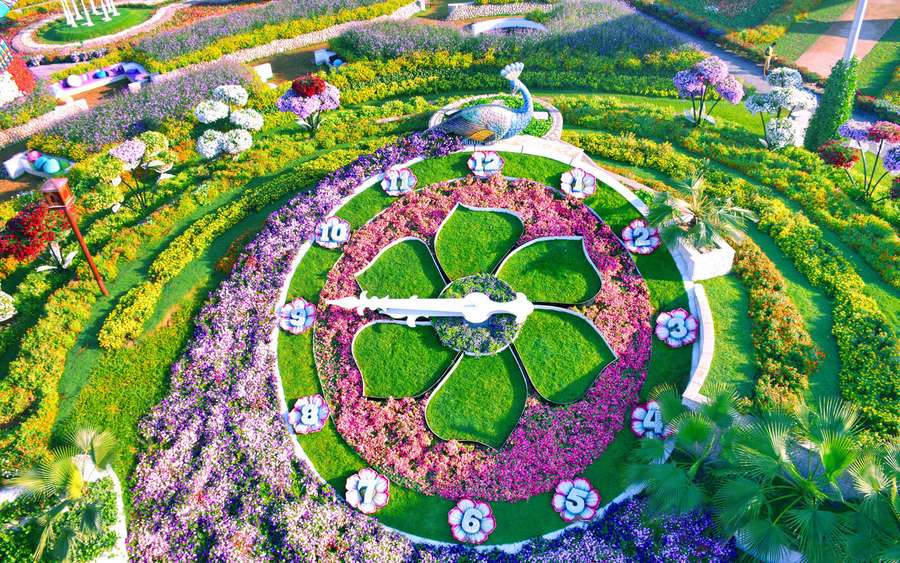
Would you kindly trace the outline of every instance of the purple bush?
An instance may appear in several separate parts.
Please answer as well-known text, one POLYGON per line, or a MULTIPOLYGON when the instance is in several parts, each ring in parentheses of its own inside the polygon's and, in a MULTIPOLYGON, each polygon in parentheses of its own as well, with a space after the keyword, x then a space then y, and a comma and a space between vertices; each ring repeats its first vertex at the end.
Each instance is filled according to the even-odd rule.
POLYGON ((275 0, 252 9, 240 10, 218 17, 208 18, 182 28, 157 34, 142 40, 136 46, 137 50, 142 51, 156 60, 167 61, 203 48, 222 38, 255 30, 264 26, 304 18, 310 18, 339 11, 343 9, 374 4, 382 0, 275 0))
POLYGON ((149 129, 156 123, 167 117, 178 117, 193 109, 196 104, 209 96, 214 88, 222 84, 249 84, 252 76, 243 66, 232 64, 217 64, 207 66, 190 74, 183 74, 161 82, 145 84, 138 93, 125 92, 104 103, 85 112, 62 121, 48 130, 48 133, 96 147, 120 141, 149 129))
POLYGON ((689 69, 677 72, 672 79, 680 98, 691 99, 691 111, 689 117, 696 126, 702 125, 704 121, 711 120, 709 116, 717 104, 722 100, 732 104, 737 104, 743 99, 744 91, 742 84, 733 76, 729 74, 727 64, 716 56, 711 56, 695 64, 689 69))

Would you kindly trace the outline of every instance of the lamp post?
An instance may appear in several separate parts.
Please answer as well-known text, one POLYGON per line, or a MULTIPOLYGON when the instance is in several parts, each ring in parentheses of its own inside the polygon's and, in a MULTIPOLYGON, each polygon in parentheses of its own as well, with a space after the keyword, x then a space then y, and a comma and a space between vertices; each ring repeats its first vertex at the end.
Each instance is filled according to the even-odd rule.
POLYGON ((52 210, 61 210, 65 215, 74 233, 85 256, 97 283, 104 296, 110 296, 98 271, 84 239, 78 227, 73 208, 74 196, 70 190, 67 178, 50 178, 44 184, 41 189, 48 208, 52 210))
POLYGON ((858 0, 857 8, 848 39, 843 59, 845 63, 849 63, 854 56, 864 18, 867 7, 868 0, 858 0))

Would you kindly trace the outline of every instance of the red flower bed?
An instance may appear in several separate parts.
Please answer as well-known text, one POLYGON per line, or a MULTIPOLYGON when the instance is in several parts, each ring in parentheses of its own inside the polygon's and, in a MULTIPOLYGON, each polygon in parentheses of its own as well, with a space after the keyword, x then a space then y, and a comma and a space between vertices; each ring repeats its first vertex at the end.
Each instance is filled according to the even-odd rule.
POLYGON ((298 96, 306 98, 307 97, 311 97, 323 93, 326 87, 326 82, 321 78, 315 75, 309 74, 296 78, 292 83, 292 91, 298 96))

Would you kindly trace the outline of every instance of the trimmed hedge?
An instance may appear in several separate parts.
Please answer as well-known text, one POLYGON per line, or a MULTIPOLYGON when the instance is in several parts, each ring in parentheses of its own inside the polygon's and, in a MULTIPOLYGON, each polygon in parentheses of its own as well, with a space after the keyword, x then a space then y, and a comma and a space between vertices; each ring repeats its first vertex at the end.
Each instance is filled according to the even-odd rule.
POLYGON ((852 115, 856 91, 858 60, 854 57, 849 63, 839 60, 834 65, 826 82, 824 91, 817 109, 811 120, 804 139, 804 146, 811 151, 815 151, 826 142, 836 137, 839 126, 848 120, 852 115))

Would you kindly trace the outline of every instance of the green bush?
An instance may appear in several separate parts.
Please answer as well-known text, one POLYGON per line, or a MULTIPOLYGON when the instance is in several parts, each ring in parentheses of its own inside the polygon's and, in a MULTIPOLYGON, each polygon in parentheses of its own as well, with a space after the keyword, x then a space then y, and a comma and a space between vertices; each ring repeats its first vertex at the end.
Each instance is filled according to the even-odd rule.
POLYGON ((805 136, 804 145, 809 151, 814 151, 828 141, 836 137, 839 126, 850 118, 852 114, 856 91, 858 60, 854 58, 848 64, 841 59, 834 65, 825 85, 825 89, 817 109, 811 120, 805 136))

